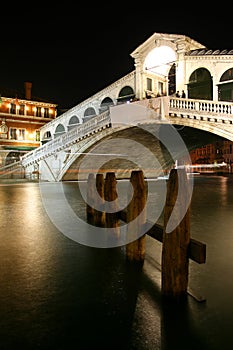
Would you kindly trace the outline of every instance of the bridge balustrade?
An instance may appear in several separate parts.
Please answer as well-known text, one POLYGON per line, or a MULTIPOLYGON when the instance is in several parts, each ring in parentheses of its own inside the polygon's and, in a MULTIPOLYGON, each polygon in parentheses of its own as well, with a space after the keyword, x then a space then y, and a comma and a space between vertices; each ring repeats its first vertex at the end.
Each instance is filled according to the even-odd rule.
POLYGON ((83 123, 61 135, 43 145, 36 149, 26 154, 21 157, 21 161, 23 166, 27 166, 29 164, 44 158, 62 149, 64 149, 69 145, 78 140, 83 138, 92 133, 97 132, 111 123, 109 111, 105 111, 105 112, 83 123))
POLYGON ((215 119, 219 115, 227 115, 232 117, 233 115, 233 103, 231 102, 219 101, 204 100, 200 100, 183 98, 174 98, 170 97, 170 101, 169 103, 170 109, 174 109, 199 112, 200 115, 203 112, 210 114, 210 118, 214 113, 215 117, 215 119))
MULTIPOLYGON (((169 116, 178 117, 183 117, 200 120, 206 120, 212 122, 229 123, 233 124, 233 103, 229 102, 221 101, 199 100, 184 98, 169 97, 169 116)), ((98 131, 111 124, 111 119, 109 109, 95 117, 77 126, 48 142, 35 150, 23 155, 21 159, 23 166, 26 166, 46 157, 65 148, 78 140, 80 140, 88 135, 93 134, 98 131)))

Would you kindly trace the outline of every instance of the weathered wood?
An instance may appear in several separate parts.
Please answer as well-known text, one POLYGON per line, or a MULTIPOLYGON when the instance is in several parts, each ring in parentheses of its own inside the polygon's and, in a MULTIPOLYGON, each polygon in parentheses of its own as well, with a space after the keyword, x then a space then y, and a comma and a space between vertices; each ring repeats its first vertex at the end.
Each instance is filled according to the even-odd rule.
MULTIPOLYGON (((202 264, 206 262, 206 244, 197 240, 190 238, 190 243, 188 251, 188 256, 189 258, 197 263, 202 264)), ((163 241, 163 226, 157 223, 153 224, 148 220, 147 220, 145 224, 145 228, 144 230, 148 236, 152 237, 153 238, 162 243, 163 241)), ((123 221, 123 222, 127 222, 127 213, 125 209, 119 212, 119 219, 123 221)))
MULTIPOLYGON (((202 264, 206 262, 206 244, 191 238, 190 239, 190 243, 188 251, 188 258, 200 264, 202 264)), ((157 240, 162 243, 163 241, 163 226, 155 223, 152 227, 151 224, 148 220, 146 224, 148 227, 148 229, 145 229, 146 233, 151 237, 157 240)))
POLYGON ((102 227, 106 226, 105 225, 105 219, 104 200, 104 176, 102 173, 98 173, 96 176, 96 192, 95 205, 95 209, 93 214, 94 216, 94 222, 95 226, 102 227))
POLYGON ((113 235, 119 236, 120 234, 120 229, 119 224, 120 224, 118 212, 119 211, 118 196, 116 186, 117 182, 116 177, 114 172, 107 172, 106 175, 104 184, 104 188, 105 210, 105 227, 110 228, 109 232, 113 235))
POLYGON ((196 262, 200 264, 202 264, 206 262, 206 244, 191 238, 190 240, 189 253, 189 258, 196 262))
POLYGON ((190 214, 189 205, 183 217, 182 212, 187 205, 188 197, 188 188, 187 177, 185 169, 172 169, 170 173, 167 185, 167 194, 164 212, 164 226, 162 252, 162 295, 169 298, 179 300, 187 298, 188 276, 188 263, 189 261, 188 254, 190 243, 190 214), (176 225, 171 232, 167 232, 167 226, 172 214, 176 225), (182 196, 182 198, 178 198, 178 189, 182 196))
POLYGON ((145 258, 145 234, 142 234, 146 220, 146 202, 147 198, 146 185, 144 178, 144 175, 142 171, 132 171, 130 181, 133 188, 133 196, 127 208, 127 218, 126 218, 128 225, 127 227, 128 231, 127 239, 134 241, 126 245, 126 256, 129 261, 143 262, 145 258))
POLYGON ((89 173, 87 181, 87 194, 86 213, 86 218, 88 223, 93 224, 94 222, 94 212, 95 194, 95 177, 93 173, 89 173))

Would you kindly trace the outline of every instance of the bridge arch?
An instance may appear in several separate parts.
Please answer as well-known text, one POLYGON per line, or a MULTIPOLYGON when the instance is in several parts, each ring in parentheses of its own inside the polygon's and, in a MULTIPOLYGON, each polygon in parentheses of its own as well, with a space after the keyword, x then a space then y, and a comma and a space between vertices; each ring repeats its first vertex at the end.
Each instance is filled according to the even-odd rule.
POLYGON ((176 91, 177 90, 176 87, 176 65, 177 64, 173 63, 168 73, 168 95, 173 95, 176 91))
POLYGON ((146 92, 146 96, 150 95, 152 91, 152 97, 156 96, 160 96, 166 94, 172 95, 176 90, 176 78, 175 80, 176 72, 176 67, 175 63, 177 59, 176 53, 174 49, 168 45, 162 44, 161 46, 153 48, 145 57, 143 65, 143 69, 146 73, 146 77, 144 89, 146 92))
POLYGON ((186 118, 172 118, 171 123, 174 125, 179 125, 185 127, 189 127, 201 130, 221 137, 227 140, 232 141, 233 141, 233 135, 230 128, 224 128, 224 123, 222 126, 217 123, 211 122, 206 122, 196 123, 195 120, 186 118))
POLYGON ((41 139, 42 144, 51 140, 52 140, 52 135, 50 131, 49 130, 45 132, 42 136, 42 141, 41 139))
POLYGON ((22 156, 22 153, 14 151, 12 151, 8 153, 5 160, 5 165, 8 165, 19 161, 20 160, 20 156, 22 156))
POLYGON ((171 67, 177 59, 175 51, 170 47, 166 45, 161 45, 163 46, 156 47, 149 52, 145 58, 144 63, 144 69, 152 73, 164 76, 166 77, 171 67))
POLYGON ((218 85, 218 97, 220 101, 233 101, 233 67, 225 71, 220 78, 220 81, 218 85))
POLYGON ((56 127, 54 135, 55 138, 65 133, 65 128, 63 124, 59 123, 56 127))
POLYGON ((118 95, 117 101, 119 102, 117 103, 124 103, 131 100, 135 98, 135 93, 132 87, 130 86, 124 86, 120 91, 118 95))
POLYGON ((91 118, 96 116, 96 112, 94 108, 92 107, 88 107, 84 112, 84 121, 86 121, 90 119, 91 119, 91 118))
POLYGON ((68 126, 68 131, 75 127, 76 126, 82 123, 82 119, 75 115, 74 115, 69 119, 68 126))
POLYGON ((114 106, 114 104, 113 100, 109 97, 105 97, 102 101, 100 105, 100 113, 101 113, 109 109, 109 107, 114 106))
POLYGON ((193 72, 190 76, 188 84, 188 98, 195 99, 213 100, 213 84, 212 77, 208 69, 203 67, 201 67, 197 69, 193 71, 193 72))

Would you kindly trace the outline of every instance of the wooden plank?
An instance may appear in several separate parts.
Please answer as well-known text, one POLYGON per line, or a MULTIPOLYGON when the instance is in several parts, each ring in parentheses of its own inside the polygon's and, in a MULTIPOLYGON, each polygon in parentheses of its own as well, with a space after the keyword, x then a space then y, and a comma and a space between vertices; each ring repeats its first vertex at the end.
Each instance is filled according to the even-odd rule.
MULTIPOLYGON (((206 262, 206 244, 192 238, 190 238, 190 241, 188 253, 189 259, 190 259, 200 264, 202 264, 206 262)), ((151 222, 147 221, 148 230, 146 232, 149 236, 157 240, 162 243, 163 241, 163 226, 159 224, 154 224, 151 228, 151 222)))
POLYGON ((190 241, 189 254, 189 258, 196 262, 200 264, 202 264, 206 262, 206 244, 203 243, 194 239, 191 239, 190 241))
MULTIPOLYGON (((206 244, 192 238, 190 238, 190 243, 188 253, 189 259, 190 259, 200 264, 202 264, 206 262, 206 244)), ((152 224, 151 221, 147 220, 144 231, 145 231, 147 235, 153 238, 162 243, 163 241, 163 226, 159 224, 155 223, 156 224, 152 224)), ((122 221, 126 222, 126 213, 123 209, 120 213, 119 211, 119 216, 122 221)))

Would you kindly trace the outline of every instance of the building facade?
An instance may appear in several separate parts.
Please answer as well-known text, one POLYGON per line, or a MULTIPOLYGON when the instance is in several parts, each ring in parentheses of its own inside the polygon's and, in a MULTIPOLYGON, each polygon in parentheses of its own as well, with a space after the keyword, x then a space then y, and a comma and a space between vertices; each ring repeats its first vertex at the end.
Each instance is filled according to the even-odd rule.
POLYGON ((20 158, 20 156, 40 146, 40 129, 42 126, 56 118, 57 112, 57 105, 53 103, 48 102, 32 97, 31 92, 32 86, 32 82, 24 82, 24 92, 21 93, 6 89, 1 89, 0 106, 0 167, 17 162, 20 158))
POLYGON ((195 167, 194 171, 203 172, 215 172, 215 173, 219 172, 232 173, 233 171, 233 142, 228 140, 220 140, 203 146, 190 151, 190 156, 192 163, 195 167), (217 164, 224 164, 226 165, 219 168, 216 167, 217 164))

